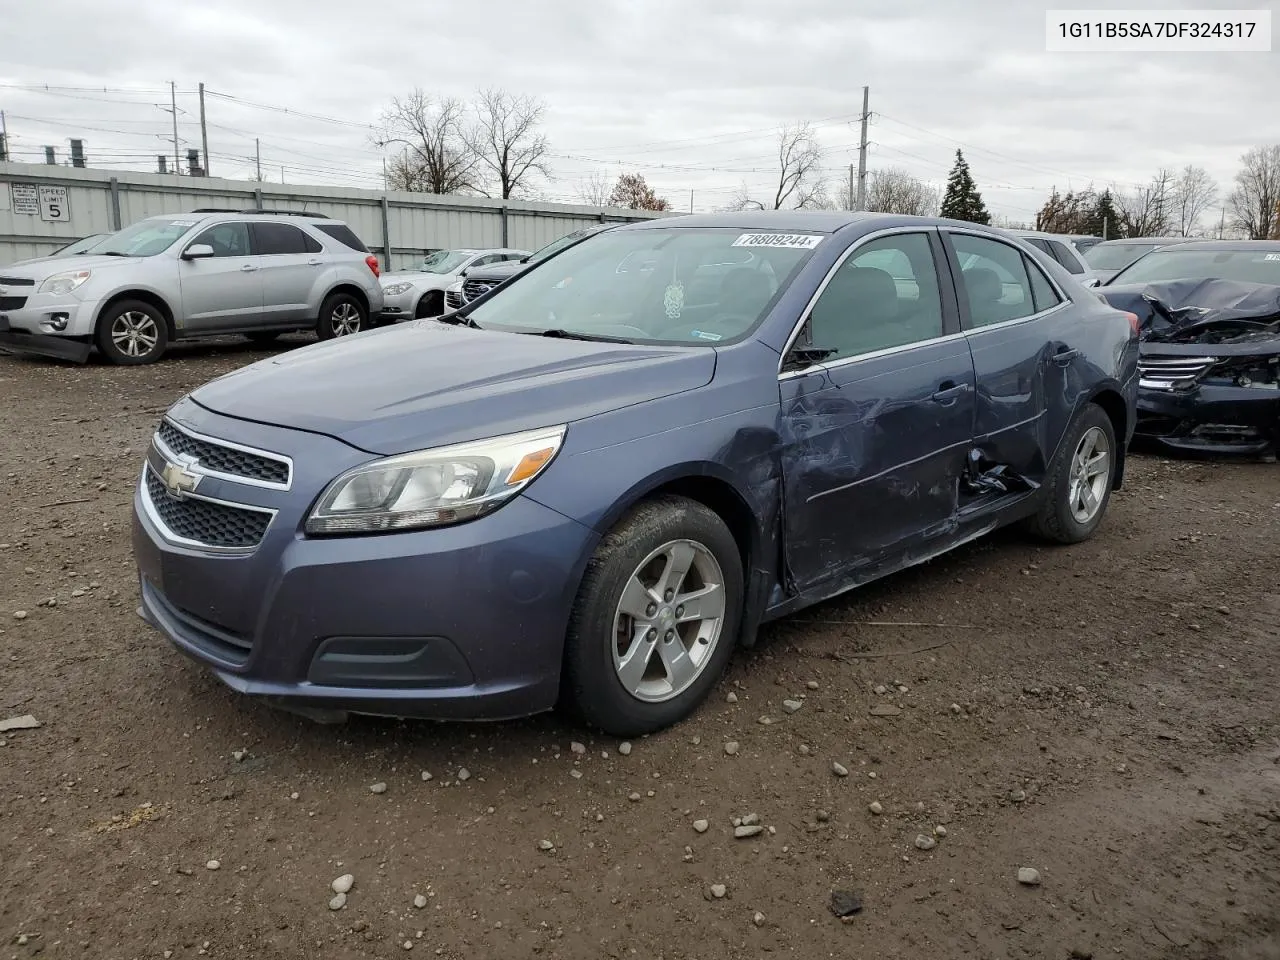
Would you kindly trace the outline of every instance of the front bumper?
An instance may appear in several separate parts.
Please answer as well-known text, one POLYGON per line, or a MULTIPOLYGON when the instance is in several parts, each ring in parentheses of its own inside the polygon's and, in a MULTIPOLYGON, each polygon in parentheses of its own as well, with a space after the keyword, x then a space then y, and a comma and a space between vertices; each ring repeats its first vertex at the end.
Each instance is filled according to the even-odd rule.
POLYGON ((1203 382, 1188 390, 1139 389, 1136 440, 1181 453, 1257 456, 1273 451, 1280 442, 1280 391, 1203 382))
POLYGON ((375 318, 378 322, 390 323, 413 319, 416 308, 418 294, 412 289, 404 293, 392 295, 383 291, 383 301, 380 313, 375 318))
POLYGON ((0 310, 0 348, 16 353, 51 357, 85 363, 91 350, 89 339, 92 334, 98 310, 98 303, 79 300, 70 295, 56 296, 49 294, 33 293, 16 299, 23 300, 22 306, 0 310))
MULTIPOLYGON (((154 520, 141 484, 134 497, 133 544, 140 582, 142 616, 185 655, 205 665, 230 688, 297 712, 326 716, 345 713, 449 719, 506 719, 547 710, 556 703, 565 630, 581 569, 598 536, 586 527, 521 496, 481 520, 437 530, 357 537, 311 538, 300 533, 304 515, 330 475, 369 458, 335 440, 217 417, 187 402, 182 423, 212 436, 286 454, 295 460, 294 493, 242 488, 235 496, 278 510, 259 546, 249 554, 217 554, 175 542, 154 520), (317 461, 329 464, 322 477, 308 470, 317 461)), ((221 499, 231 499, 233 483, 210 488, 221 499)))

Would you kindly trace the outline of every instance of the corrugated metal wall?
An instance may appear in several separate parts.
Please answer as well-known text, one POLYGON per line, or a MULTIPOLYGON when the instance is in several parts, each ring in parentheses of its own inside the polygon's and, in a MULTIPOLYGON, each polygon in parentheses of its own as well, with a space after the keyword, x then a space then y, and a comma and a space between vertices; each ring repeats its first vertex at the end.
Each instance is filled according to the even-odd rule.
POLYGON ((631 210, 376 191, 331 187, 308 187, 133 172, 119 172, 19 163, 0 163, 0 265, 46 253, 68 242, 94 233, 107 233, 152 215, 187 212, 202 207, 244 209, 259 206, 270 209, 315 210, 346 221, 369 247, 394 269, 412 267, 427 250, 455 247, 510 247, 533 250, 574 230, 604 220, 638 220, 663 215, 631 210), (15 211, 12 184, 66 186, 69 216, 67 220, 51 221, 39 215, 15 211))

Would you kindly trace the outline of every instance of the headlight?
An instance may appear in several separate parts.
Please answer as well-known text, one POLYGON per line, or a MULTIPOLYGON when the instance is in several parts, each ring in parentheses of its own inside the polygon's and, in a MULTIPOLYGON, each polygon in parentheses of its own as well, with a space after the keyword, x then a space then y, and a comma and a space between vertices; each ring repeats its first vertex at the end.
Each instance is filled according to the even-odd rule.
POLYGON ((372 533, 443 526, 475 518, 499 508, 549 466, 561 446, 567 428, 560 426, 396 456, 361 466, 338 477, 326 489, 306 520, 305 531, 311 534, 372 533))
POLYGON ((383 287, 383 293, 390 295, 398 295, 406 292, 412 288, 412 284, 407 282, 397 282, 383 287))
POLYGON ((42 283, 39 289, 39 293, 49 293, 57 295, 64 295, 73 291, 90 278, 91 270, 80 270, 60 273, 49 277, 42 283))

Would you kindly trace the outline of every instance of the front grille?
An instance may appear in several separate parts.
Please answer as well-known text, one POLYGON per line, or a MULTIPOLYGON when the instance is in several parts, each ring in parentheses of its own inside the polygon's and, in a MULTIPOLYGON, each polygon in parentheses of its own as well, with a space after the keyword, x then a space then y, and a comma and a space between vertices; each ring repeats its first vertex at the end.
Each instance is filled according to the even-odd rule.
POLYGON ((0 286, 35 286, 35 280, 28 278, 13 278, 0 276, 0 286))
POLYGON ((162 523, 174 537, 205 546, 223 549, 252 549, 260 543, 272 519, 271 513, 255 509, 231 506, 190 497, 176 499, 168 494, 163 483, 153 470, 148 467, 145 480, 146 491, 152 507, 162 523))
POLYGON ((5 297, 0 297, 0 311, 15 311, 24 307, 27 301, 26 297, 7 296, 5 297))
POLYGON ((282 485, 288 485, 290 478, 290 466, 288 462, 226 446, 194 437, 176 428, 169 421, 162 421, 157 435, 162 444, 175 454, 193 456, 204 469, 235 477, 282 485))
POLYGON ((1190 388, 1218 362, 1217 358, 1207 357, 1151 357, 1139 359, 1140 386, 1153 389, 1170 390, 1190 388))
POLYGON ((247 662, 253 646, 251 638, 233 633, 177 607, 157 589, 144 579, 141 586, 147 602, 176 629, 182 639, 201 650, 233 665, 242 666, 247 662))
POLYGON ((463 285, 463 294, 467 303, 486 293, 491 289, 499 284, 502 281, 484 280, 475 279, 465 281, 463 285))
POLYGON ((462 292, 456 290, 447 290, 445 296, 445 304, 448 309, 457 309, 462 307, 465 303, 462 292))

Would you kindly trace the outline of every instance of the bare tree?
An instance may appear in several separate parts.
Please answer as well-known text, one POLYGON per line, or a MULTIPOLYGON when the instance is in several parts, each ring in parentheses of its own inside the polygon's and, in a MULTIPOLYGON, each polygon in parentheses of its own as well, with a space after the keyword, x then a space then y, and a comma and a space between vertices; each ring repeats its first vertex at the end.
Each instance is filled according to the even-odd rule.
POLYGON ((587 178, 579 182, 576 191, 578 197, 584 204, 599 207, 606 206, 613 191, 613 183, 605 173, 599 171, 592 174, 587 178))
POLYGON ((918 216, 936 216, 940 206, 940 193, 928 184, 900 168, 890 167, 869 173, 866 194, 866 209, 870 212, 891 213, 918 216))
POLYGON ((813 208, 825 194, 825 177, 822 151, 809 124, 805 122, 786 126, 780 130, 778 144, 779 178, 772 205, 773 209, 794 208, 813 208))
POLYGON ((722 209, 726 212, 734 212, 750 210, 762 210, 766 209, 763 203, 753 198, 750 189, 744 181, 722 209))
POLYGON ((1138 188, 1132 193, 1118 195, 1120 215, 1125 236, 1130 237, 1166 236, 1173 228, 1172 221, 1174 213, 1174 186, 1175 178, 1171 171, 1162 168, 1152 179, 1147 186, 1138 188))
POLYGON ((1180 236, 1188 237, 1194 234, 1203 215, 1214 202, 1218 193, 1218 186, 1205 169, 1194 165, 1187 165, 1175 181, 1173 189, 1173 217, 1180 236))
POLYGON ((1229 199, 1234 225, 1253 239, 1268 239, 1280 223, 1280 145, 1252 148, 1241 157, 1242 168, 1235 176, 1236 187, 1229 199))
POLYGON ((667 211, 672 208, 668 200, 657 195, 640 173, 625 173, 620 175, 609 196, 608 203, 612 206, 639 210, 658 211, 667 211))
POLYGON ((388 170, 389 186, 402 190, 440 194, 454 194, 474 189, 476 158, 462 136, 466 108, 462 101, 451 98, 436 99, 417 88, 405 98, 393 98, 391 108, 381 116, 381 132, 374 138, 379 147, 399 146, 400 151, 390 162, 388 170))
POLYGON ((539 130, 545 111, 545 103, 537 98, 521 95, 513 95, 499 89, 487 89, 479 93, 475 108, 476 120, 464 133, 464 140, 485 172, 491 187, 481 187, 482 193, 508 199, 517 193, 528 189, 537 176, 550 176, 546 163, 550 147, 547 139, 539 130))

